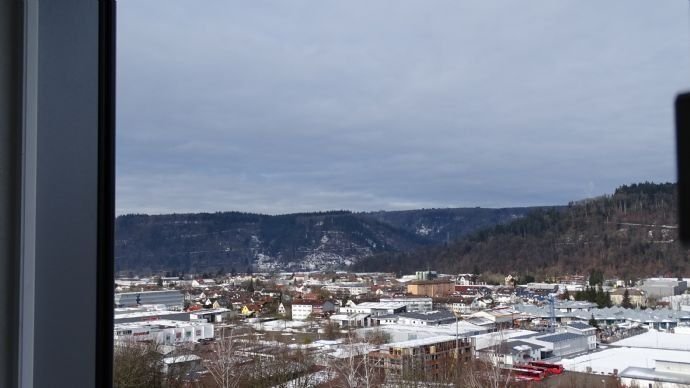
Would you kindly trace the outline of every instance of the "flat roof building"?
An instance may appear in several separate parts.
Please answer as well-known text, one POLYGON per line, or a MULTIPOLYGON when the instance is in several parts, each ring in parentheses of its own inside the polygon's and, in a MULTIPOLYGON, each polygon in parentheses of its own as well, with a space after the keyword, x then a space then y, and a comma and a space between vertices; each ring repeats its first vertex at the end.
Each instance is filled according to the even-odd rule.
POLYGON ((673 361, 655 360, 656 368, 628 367, 620 373, 621 383, 625 386, 638 386, 669 387, 690 386, 690 363, 684 362, 673 361))
POLYGON ((685 280, 673 278, 650 278, 644 280, 643 285, 639 288, 646 292, 648 297, 659 298, 683 294, 687 289, 687 283, 685 280))
POLYGON ((379 302, 386 303, 403 303, 407 308, 407 312, 419 312, 432 311, 433 304, 431 297, 395 297, 393 298, 381 298, 379 302))
POLYGON ((181 291, 175 290, 166 290, 164 291, 151 291, 115 293, 114 298, 115 307, 134 307, 144 305, 165 305, 166 308, 173 309, 182 310, 184 306, 184 296, 181 291))
POLYGON ((150 321, 140 322, 119 323, 114 325, 114 337, 115 341, 124 341, 128 340, 143 341, 154 341, 160 344, 171 345, 189 342, 196 342, 202 339, 210 339, 214 338, 214 328, 213 324, 207 322, 203 322, 164 320, 154 320, 150 321))

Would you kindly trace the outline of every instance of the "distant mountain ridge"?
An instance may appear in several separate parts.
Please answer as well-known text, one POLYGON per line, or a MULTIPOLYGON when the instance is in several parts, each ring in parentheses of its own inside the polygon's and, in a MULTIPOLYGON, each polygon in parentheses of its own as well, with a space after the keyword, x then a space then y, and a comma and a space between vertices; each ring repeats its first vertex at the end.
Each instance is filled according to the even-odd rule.
POLYGON ((451 242, 468 235, 478 230, 516 220, 535 210, 542 209, 542 207, 508 208, 449 208, 394 211, 383 211, 368 213, 367 215, 381 221, 424 237, 438 244, 451 242))
POLYGON ((481 229, 521 218, 537 208, 486 209, 482 208, 454 208, 448 209, 427 209, 404 211, 357 213, 342 211, 288 214, 275 216, 236 212, 154 215, 123 215, 116 218, 116 271, 134 272, 177 271, 190 272, 213 271, 266 271, 282 269, 326 269, 343 268, 381 253, 406 252, 449 242, 481 229))
POLYGON ((489 272, 518 275, 533 275, 545 279, 565 273, 586 274, 595 269, 609 275, 632 279, 644 276, 687 276, 690 271, 690 251, 677 242, 677 189, 674 183, 646 183, 621 186, 611 195, 573 202, 563 209, 539 209, 515 221, 479 230, 446 246, 425 247, 414 251, 381 253, 357 263, 355 270, 372 270, 398 272, 409 272, 419 268, 419 263, 444 272, 489 272))

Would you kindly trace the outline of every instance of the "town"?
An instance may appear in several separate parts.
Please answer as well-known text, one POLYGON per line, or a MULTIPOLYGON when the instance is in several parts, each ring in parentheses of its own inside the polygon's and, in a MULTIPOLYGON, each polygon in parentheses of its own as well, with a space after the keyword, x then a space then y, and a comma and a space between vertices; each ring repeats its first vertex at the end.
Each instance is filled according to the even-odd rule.
POLYGON ((171 273, 147 277, 120 277, 115 280, 115 385, 146 384, 147 378, 166 382, 169 386, 280 387, 457 386, 466 387, 503 386, 535 386, 674 387, 690 383, 690 297, 687 278, 607 279, 598 271, 585 275, 566 275, 536 283, 533 277, 508 274, 500 279, 474 274, 443 274, 428 270, 401 276, 390 273, 312 272, 180 275, 171 273))

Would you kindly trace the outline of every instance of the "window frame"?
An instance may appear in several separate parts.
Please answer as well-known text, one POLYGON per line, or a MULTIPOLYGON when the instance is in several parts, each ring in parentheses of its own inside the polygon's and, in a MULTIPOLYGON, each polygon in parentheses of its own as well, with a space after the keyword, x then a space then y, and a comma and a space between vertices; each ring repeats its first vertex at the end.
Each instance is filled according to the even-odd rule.
POLYGON ((0 272, 4 280, 0 285, 6 315, 0 327, 0 385, 11 387, 55 386, 112 387, 113 334, 115 162, 115 30, 116 4, 114 0, 71 0, 60 2, 44 0, 3 1, 0 5, 0 44, 7 54, 0 69, 0 96, 5 102, 0 120, 0 193, 0 272))

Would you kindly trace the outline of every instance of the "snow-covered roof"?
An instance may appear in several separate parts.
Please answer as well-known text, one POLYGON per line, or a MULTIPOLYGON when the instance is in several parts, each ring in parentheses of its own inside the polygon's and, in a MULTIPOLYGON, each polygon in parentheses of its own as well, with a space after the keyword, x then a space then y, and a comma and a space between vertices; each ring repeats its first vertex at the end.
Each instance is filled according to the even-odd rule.
POLYGON ((595 329, 594 327, 582 322, 572 322, 568 323, 568 327, 569 326, 576 329, 580 330, 584 330, 595 329))
POLYGON ((432 345, 437 343, 456 340, 455 336, 442 335, 440 336, 435 336, 421 339, 417 339, 399 342, 392 343, 381 346, 387 348, 407 348, 423 346, 428 345, 432 345))
POLYGON ((684 385, 690 385, 690 374, 669 372, 670 371, 659 371, 650 368, 632 367, 628 367, 620 373, 620 377, 627 378, 651 381, 675 384, 684 385))
MULTIPOLYGON (((650 331, 637 335, 623 339, 612 344, 614 346, 649 348, 677 350, 683 350, 690 351, 690 335, 685 334, 681 334, 661 332, 654 330, 650 330, 650 331)), ((690 353, 687 358, 690 359, 690 353)))
POLYGON ((546 342, 554 343, 576 339, 581 338, 585 338, 582 334, 568 333, 559 333, 545 336, 537 337, 538 340, 546 342))
POLYGON ((196 355, 190 354, 186 355, 185 355, 173 357, 167 357, 162 359, 162 362, 169 365, 170 364, 186 362, 195 361, 201 360, 201 357, 196 355))
POLYGON ((610 347, 600 351, 586 354, 572 358, 565 358, 561 360, 562 363, 567 370, 582 372, 586 372, 589 367, 593 373, 602 374, 611 374, 614 370, 621 371, 629 367, 651 368, 655 367, 656 360, 669 360, 679 362, 686 362, 688 359, 688 351, 645 348, 610 347))

